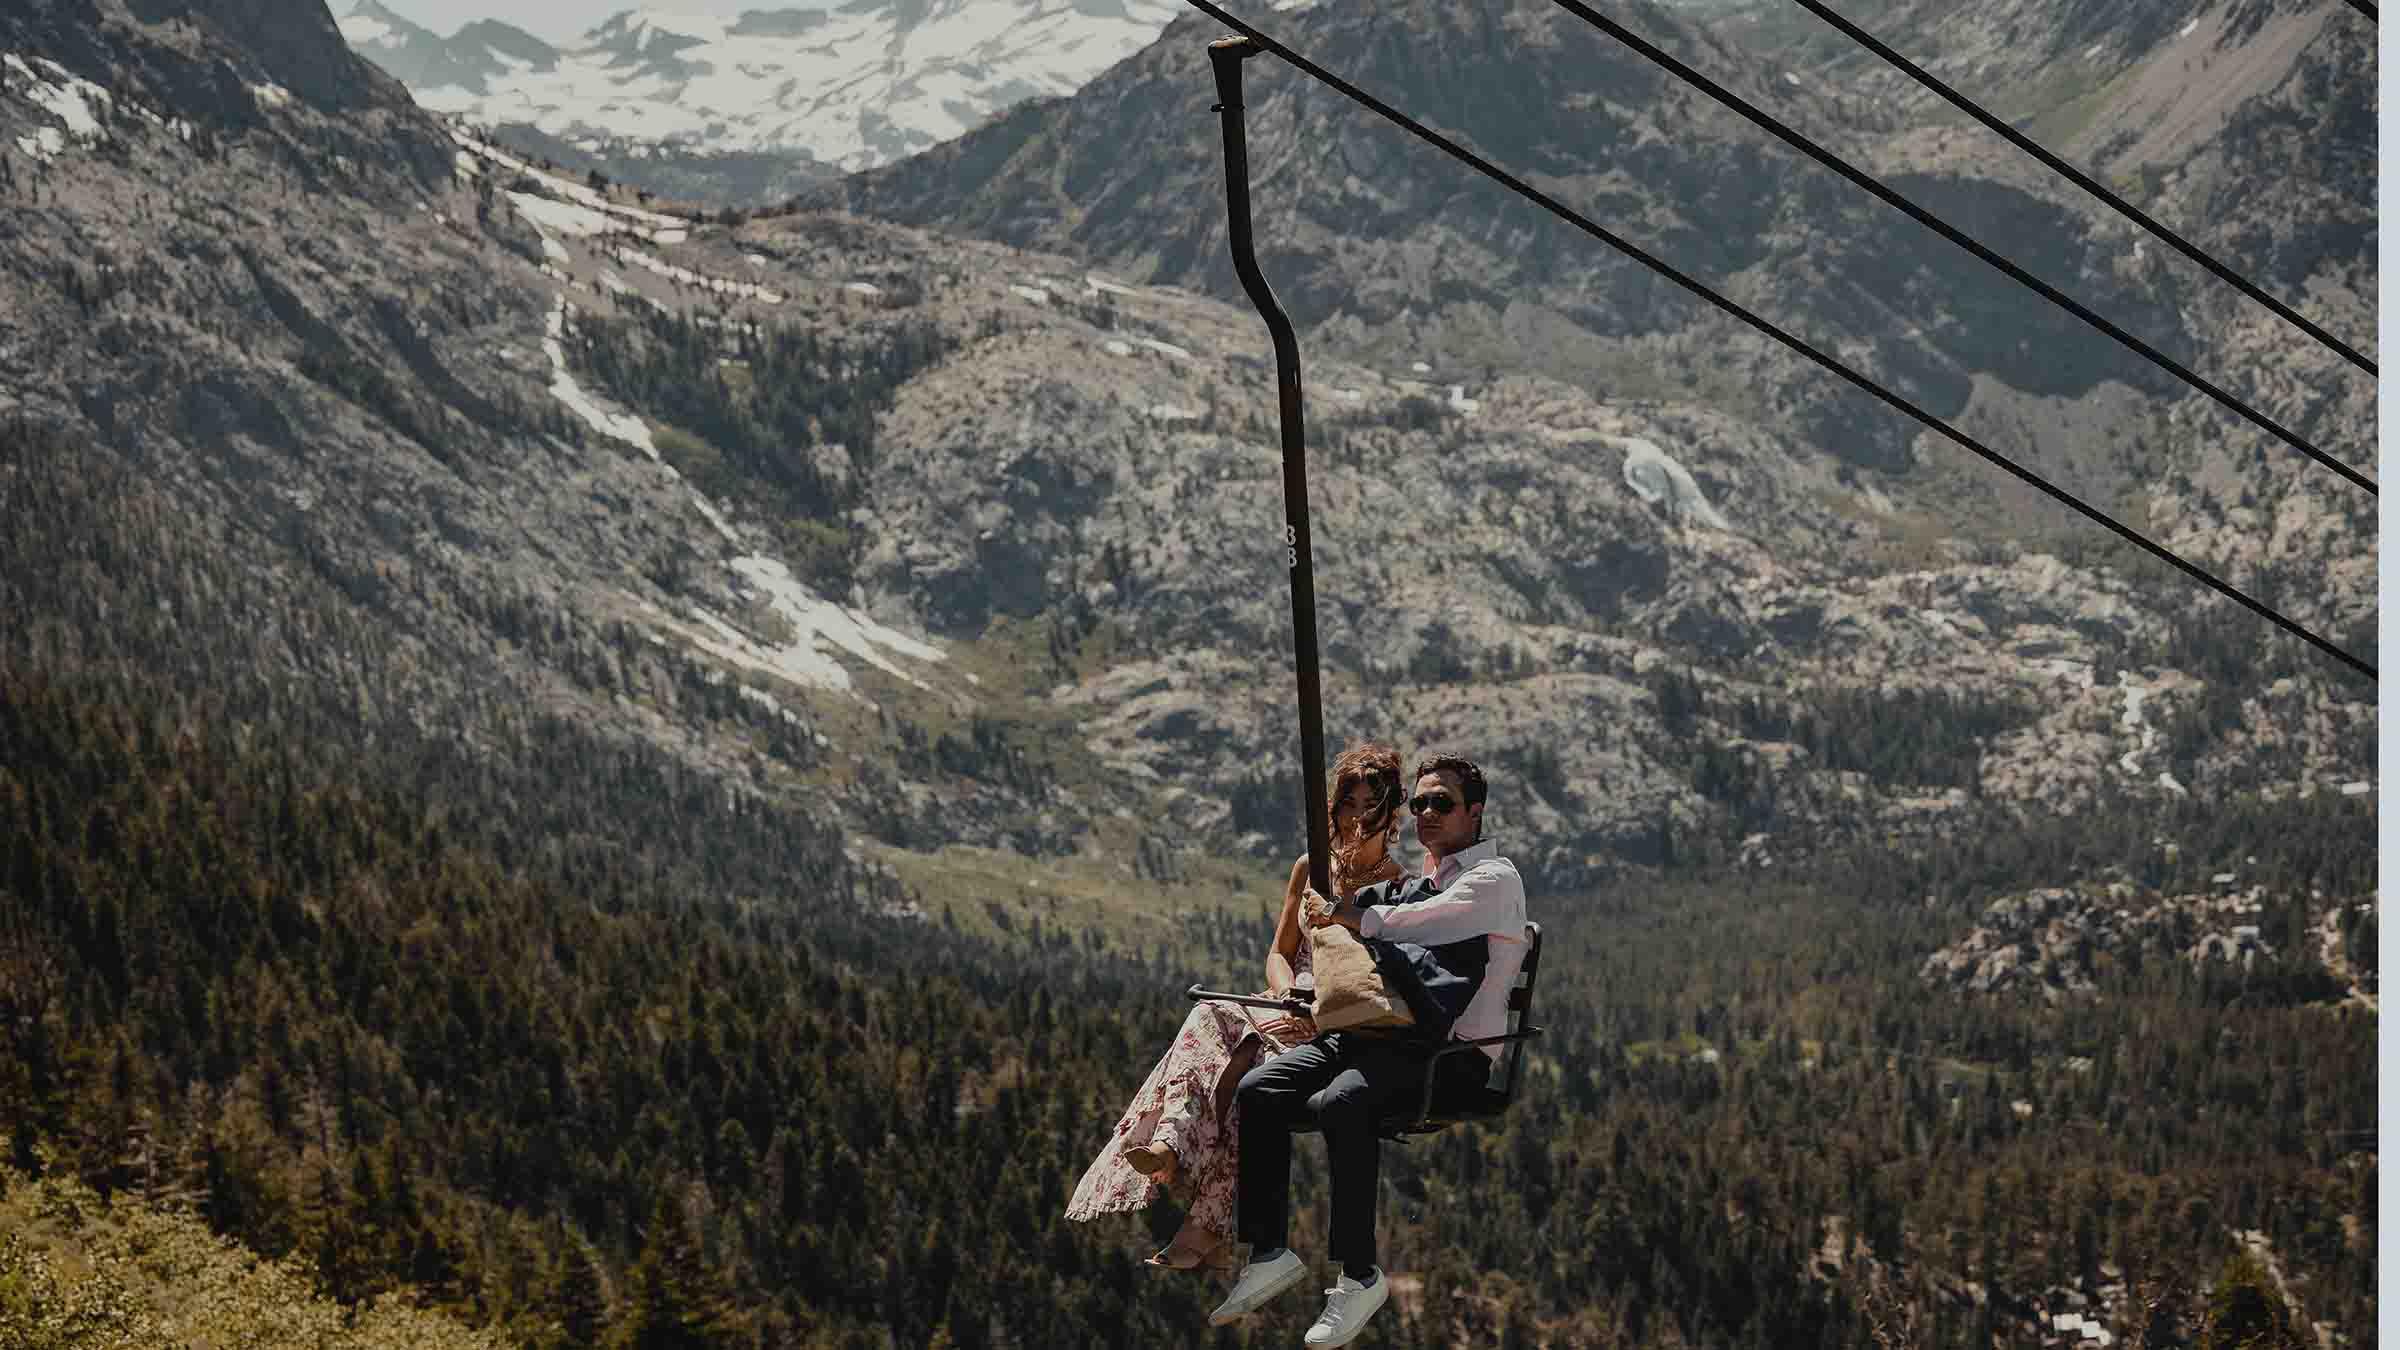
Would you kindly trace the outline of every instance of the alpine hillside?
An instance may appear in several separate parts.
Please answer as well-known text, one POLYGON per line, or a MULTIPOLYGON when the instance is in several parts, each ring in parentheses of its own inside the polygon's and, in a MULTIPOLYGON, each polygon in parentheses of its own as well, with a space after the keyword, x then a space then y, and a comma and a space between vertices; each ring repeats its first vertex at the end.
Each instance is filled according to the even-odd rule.
MULTIPOLYGON (((2366 495, 1561 9, 1530 0, 1481 8, 1328 5, 1262 20, 1271 32, 1739 301, 2130 521, 2165 534, 2354 643, 2370 641, 2374 536, 2366 495)), ((1797 438, 1881 486, 1913 476, 1950 525, 1968 534, 2054 546, 2092 529, 1659 278, 1272 59, 1249 67, 1249 128, 1262 266, 1321 354, 1446 371, 1535 370, 1610 398, 1699 402, 1797 438)), ((2354 13, 2297 0, 2186 0, 2138 6, 2084 0, 1983 6, 1965 23, 1947 5, 1847 5, 1856 20, 2008 116, 2354 344, 2373 345, 2374 31, 2354 13)), ((1620 21, 2340 458, 2370 462, 2373 382, 1808 16, 1779 4, 1696 10, 1634 5, 1620 21)), ((826 187, 812 197, 885 217, 1087 256, 1128 277, 1239 298, 1225 255, 1218 135, 1204 47, 1214 27, 1196 16, 1068 101, 1024 107, 948 146, 826 187)))
MULTIPOLYGON (((14 242, 16 323, 72 338, 14 349, 14 414, 130 448, 199 522, 218 518, 288 562, 244 580, 269 592, 328 583, 378 629, 389 715, 436 725, 511 690, 777 796, 829 794, 849 823, 901 853, 959 844, 1062 857, 1288 849, 1289 629, 1277 548, 1276 436, 1256 315, 1218 299, 1212 146, 1143 138, 1192 78, 1123 77, 852 185, 883 202, 952 161, 967 228, 1048 236, 1103 256, 1145 244, 1134 268, 821 212, 704 226, 547 174, 465 130, 444 131, 381 76, 335 82, 280 29, 245 81, 211 75, 198 120, 162 57, 118 93, 57 60, 13 79, 17 183, 46 207, 14 242), (1100 114, 1170 161, 1110 168, 1065 131, 1021 143, 1022 173, 970 173, 1019 133, 1100 114), (223 153, 263 155, 261 177, 207 173, 223 153)), ((1332 115, 1262 69, 1257 121, 1268 263, 1309 317, 1328 720, 1335 733, 1470 745, 1523 787, 1494 816, 1554 885, 1721 849, 1769 855, 2119 797, 2195 808, 2235 790, 2287 797, 2370 789, 2368 687, 2233 608, 2027 508, 1975 517, 1992 476, 1850 404, 1636 274, 1528 235, 1504 268, 1553 267, 1557 343, 1459 348, 1445 334, 1534 309, 1448 276, 1458 259, 1498 260, 1505 217, 1443 210, 1425 176, 1345 178, 1352 195, 1401 184, 1387 217, 1425 244, 1372 243, 1306 223, 1319 195, 1278 190, 1301 144, 1391 154, 1371 127, 1293 140, 1292 117, 1332 115), (1450 540, 1438 569, 1410 542, 1450 540)), ((1752 298, 1892 316, 1916 287, 1928 304, 1864 331, 1854 354, 2007 445, 2019 429, 2071 480, 2119 476, 2115 506, 2357 648, 2373 559, 2361 504, 2051 318, 2014 330, 2012 297, 1977 291, 1971 315, 1943 308, 1926 245, 1833 228, 1865 213, 1819 199, 1701 106, 1673 115, 1720 180, 1657 175, 1759 230, 1701 229, 1662 198, 1662 230, 1742 264, 1752 298), (1823 264, 1786 238, 1813 240, 1863 276, 1798 284, 1823 264)), ((1522 79, 1458 63, 1501 30, 1383 49, 1443 62, 1462 117, 1575 70, 1634 77, 1538 22, 1522 79)), ((2263 341, 2261 400, 2311 432, 2358 430, 2362 380, 2298 378, 2310 359, 2263 341)), ((2064 229, 2024 237, 2097 260, 2099 229, 1996 179, 1960 178, 1946 192, 2064 229)), ((43 7, 12 22, 70 56, 95 40, 43 7)), ((2217 148, 2182 172, 2221 194, 2236 164, 2217 148)), ((350 648, 276 658, 335 674, 369 658, 350 648)), ((2159 315, 2200 314, 2125 279, 2112 284, 2159 315)), ((1195 42, 1171 39, 1126 68, 1191 62, 1195 42)), ((1628 123, 1634 158, 1684 154, 1628 123)), ((239 641, 310 645, 254 619, 239 641)), ((1357 22, 1337 5, 1288 22, 1357 22)))
MULTIPOLYGON (((169 1328, 242 1259, 201 1250, 179 1213, 297 1273, 282 1342, 367 1344, 382 1309, 431 1308, 425 1332, 552 1346, 1288 1344, 1305 1311, 1214 1333, 1200 1281, 1133 1279, 1156 1231, 1057 1216, 1198 980, 1249 982, 1301 830, 1273 368, 1259 318, 1231 289, 1202 26, 1184 22, 1078 91, 839 183, 809 210, 675 207, 430 111, 315 0, 19 0, 0 27, 0 932, 0 1340, 63 1306, 169 1328)), ((1409 145, 1257 63, 1250 111, 1266 271, 1303 318, 1328 736, 1473 754, 1495 784, 1489 819, 1549 926, 1539 1051, 1511 1119, 1390 1153, 1391 1345, 2007 1344, 2092 1325, 2361 1337, 2373 1318, 2374 686, 2015 497, 1651 280, 1417 160, 1409 145)), ((1531 2, 1476 10, 1333 0, 1274 19, 1775 312, 2372 656, 2372 504, 1999 284, 1531 2)), ((2371 46, 2342 17, 2238 0, 2123 32, 2074 126, 2163 213, 2361 342, 2373 289, 2371 46), (2166 73, 2231 60, 2209 132, 2166 73)), ((2308 435, 2359 456, 2373 392, 2069 198, 1823 49, 1776 36, 1784 71, 1739 9, 1714 28, 1645 8, 1639 22, 2192 355, 2308 435)), ((696 66, 716 39, 638 15, 610 28, 628 70, 696 66)), ((1962 26, 1977 48, 2099 40, 2031 0, 1962 26)), ((1930 44, 1936 6, 1875 11, 1930 44)))

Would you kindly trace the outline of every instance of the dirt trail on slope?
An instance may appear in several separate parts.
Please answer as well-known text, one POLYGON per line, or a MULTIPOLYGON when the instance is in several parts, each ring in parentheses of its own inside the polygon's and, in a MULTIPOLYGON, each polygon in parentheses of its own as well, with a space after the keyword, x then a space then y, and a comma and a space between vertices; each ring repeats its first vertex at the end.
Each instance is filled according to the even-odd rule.
POLYGON ((2348 986, 2349 991, 2343 1002, 2345 1006, 2355 1004, 2362 1007, 2372 1016, 2378 1012, 2378 996, 2362 988, 2357 973, 2342 953, 2340 921, 2349 906, 2335 906, 2319 918, 2315 926, 2319 958, 2328 971, 2348 986))

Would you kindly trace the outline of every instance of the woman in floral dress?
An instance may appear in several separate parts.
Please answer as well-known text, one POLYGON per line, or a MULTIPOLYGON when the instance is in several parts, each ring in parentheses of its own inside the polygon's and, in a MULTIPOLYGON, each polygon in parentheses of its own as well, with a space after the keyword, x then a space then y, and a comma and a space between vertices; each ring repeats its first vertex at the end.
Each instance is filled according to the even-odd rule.
MULTIPOLYGON (((1113 1138, 1082 1176, 1065 1215, 1074 1221, 1146 1207, 1158 1185, 1186 1207, 1186 1220, 1167 1248, 1149 1258, 1149 1265, 1185 1270, 1222 1267, 1230 1256, 1234 1221, 1237 1123, 1233 1089, 1254 1064, 1314 1036, 1309 1021, 1219 1002, 1196 1002, 1174 1041, 1115 1126, 1113 1138)), ((1346 899, 1361 886, 1397 877, 1402 871, 1392 856, 1404 791, 1397 751, 1370 743, 1352 746, 1336 760, 1330 795, 1332 846, 1328 878, 1337 898, 1346 899)), ((1266 963, 1267 997, 1278 997, 1309 984, 1309 944, 1304 940, 1300 898, 1309 882, 1305 854, 1293 866, 1266 963)))

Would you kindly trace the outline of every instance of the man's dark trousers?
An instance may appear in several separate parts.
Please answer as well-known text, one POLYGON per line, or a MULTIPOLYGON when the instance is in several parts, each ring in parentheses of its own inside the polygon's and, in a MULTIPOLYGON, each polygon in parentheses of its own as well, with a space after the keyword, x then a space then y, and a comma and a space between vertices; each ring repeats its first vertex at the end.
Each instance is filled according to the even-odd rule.
MULTIPOLYGON (((1329 1256, 1349 1266, 1376 1265, 1376 1214, 1380 1143, 1378 1124, 1397 1095, 1421 1092, 1426 1062, 1435 1047, 1421 1039, 1354 1031, 1324 1033, 1252 1069, 1239 1083, 1237 1236, 1259 1252, 1289 1246, 1289 1180, 1294 1122, 1313 1112, 1327 1143, 1331 1196, 1329 1256)), ((1444 1082, 1481 1083, 1492 1062, 1479 1051, 1446 1056, 1441 1065, 1444 1082)))

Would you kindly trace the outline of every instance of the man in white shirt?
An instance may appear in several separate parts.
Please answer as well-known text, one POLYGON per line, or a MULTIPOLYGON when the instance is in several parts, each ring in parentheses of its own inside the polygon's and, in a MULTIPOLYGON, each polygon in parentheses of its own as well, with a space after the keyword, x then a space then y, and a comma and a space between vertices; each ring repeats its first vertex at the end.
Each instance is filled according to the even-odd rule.
MULTIPOLYGON (((1397 1093, 1418 1091, 1434 1043, 1422 1036, 1354 1030, 1325 1032, 1249 1072, 1236 1090, 1240 1105, 1237 1237, 1252 1246, 1252 1257, 1210 1322, 1220 1326, 1248 1314, 1305 1277, 1308 1267, 1288 1248, 1291 1126, 1302 1113, 1313 1113, 1326 1139, 1331 1186, 1331 1255, 1343 1265, 1324 1312, 1305 1336, 1308 1346, 1337 1347, 1354 1339, 1388 1295, 1388 1282, 1376 1264, 1375 1229, 1381 1118, 1397 1093)), ((1458 978, 1482 977, 1448 1031, 1448 1039, 1472 1039, 1505 1033, 1508 995, 1525 954, 1526 897, 1517 871, 1481 834, 1488 787, 1478 766, 1459 756, 1437 753, 1420 762, 1410 803, 1418 840, 1428 850, 1424 878, 1400 892, 1400 903, 1331 908, 1312 891, 1305 897, 1313 927, 1337 922, 1364 936, 1414 944, 1458 978)), ((1444 1087, 1480 1085, 1503 1046, 1480 1047, 1489 1058, 1457 1053, 1439 1061, 1444 1087)))

